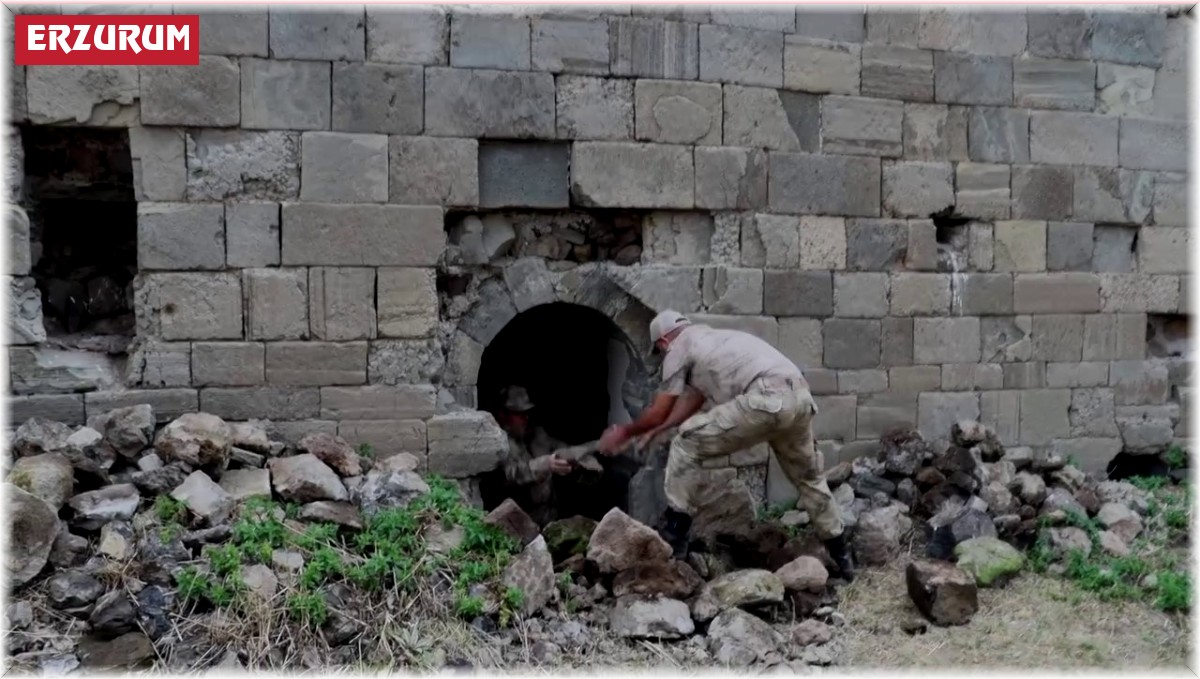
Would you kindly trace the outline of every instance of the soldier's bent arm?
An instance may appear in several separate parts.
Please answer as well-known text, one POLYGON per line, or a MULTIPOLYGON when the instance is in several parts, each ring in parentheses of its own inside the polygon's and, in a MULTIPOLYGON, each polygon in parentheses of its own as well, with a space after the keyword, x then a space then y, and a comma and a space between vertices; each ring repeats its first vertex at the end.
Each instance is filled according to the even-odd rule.
POLYGON ((663 422, 653 429, 650 433, 655 434, 677 426, 692 416, 704 406, 705 396, 694 388, 687 386, 681 396, 677 398, 669 415, 663 422))

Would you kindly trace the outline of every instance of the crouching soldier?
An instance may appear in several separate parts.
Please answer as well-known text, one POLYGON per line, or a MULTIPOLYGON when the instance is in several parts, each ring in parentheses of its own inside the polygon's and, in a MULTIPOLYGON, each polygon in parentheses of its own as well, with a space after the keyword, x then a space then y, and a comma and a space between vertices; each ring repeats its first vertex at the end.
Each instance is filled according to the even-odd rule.
POLYGON ((823 459, 815 448, 810 425, 817 410, 806 381, 798 367, 768 343, 748 333, 693 324, 681 314, 667 310, 657 315, 649 325, 653 351, 665 353, 662 366, 663 390, 647 410, 629 425, 614 425, 604 432, 598 447, 603 454, 614 454, 636 435, 644 448, 663 432, 678 425, 678 431, 671 442, 665 477, 665 492, 668 502, 665 536, 679 557, 686 553, 692 515, 704 502, 694 495, 702 459, 727 455, 767 441, 785 474, 799 491, 800 499, 845 581, 853 580, 853 569, 845 542, 839 509, 823 477, 823 459), (713 406, 705 412, 699 412, 707 401, 713 406))
POLYGON ((575 468, 572 462, 554 454, 555 449, 565 448, 566 444, 550 436, 542 427, 530 422, 534 407, 525 388, 511 385, 504 390, 504 410, 498 416, 499 424, 508 433, 509 449, 502 462, 505 485, 504 494, 518 503, 540 526, 557 518, 556 511, 554 475, 568 475, 575 468))

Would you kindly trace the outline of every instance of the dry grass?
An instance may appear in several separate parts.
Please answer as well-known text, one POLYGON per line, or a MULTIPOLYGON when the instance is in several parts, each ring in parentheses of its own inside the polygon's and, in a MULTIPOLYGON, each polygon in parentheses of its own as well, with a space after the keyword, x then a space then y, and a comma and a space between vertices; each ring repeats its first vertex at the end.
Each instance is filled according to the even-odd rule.
POLYGON ((1024 573, 1001 589, 980 589, 980 610, 968 625, 956 627, 929 626, 925 634, 908 635, 902 628, 905 622, 921 617, 907 594, 903 572, 909 559, 902 557, 881 569, 863 569, 854 583, 843 590, 840 610, 848 620, 842 636, 845 651, 840 665, 853 668, 946 668, 961 667, 1071 669, 1085 667, 1110 669, 1185 668, 1190 660, 1190 623, 1185 616, 1164 614, 1146 604, 1100 601, 1059 578, 1024 573))

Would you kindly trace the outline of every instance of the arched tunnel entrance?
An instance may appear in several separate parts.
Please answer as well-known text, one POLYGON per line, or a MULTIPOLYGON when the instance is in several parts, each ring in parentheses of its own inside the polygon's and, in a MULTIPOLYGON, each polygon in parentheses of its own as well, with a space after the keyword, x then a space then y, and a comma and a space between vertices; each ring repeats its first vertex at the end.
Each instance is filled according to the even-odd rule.
MULTIPOLYGON (((529 427, 541 427, 550 438, 570 446, 597 440, 609 424, 629 422, 650 396, 651 380, 640 349, 604 314, 587 306, 557 302, 529 308, 512 319, 483 351, 477 383, 479 408, 492 413, 503 423, 504 389, 513 385, 525 387, 534 407, 529 416, 529 427)), ((580 483, 580 473, 554 478, 553 506, 548 512, 528 505, 535 502, 526 492, 505 483, 502 470, 481 479, 481 495, 488 511, 510 496, 530 514, 565 518, 578 514, 599 520, 613 506, 630 512, 630 482, 642 467, 631 456, 598 457, 606 472, 601 476, 591 475, 587 483, 580 483)), ((633 493, 645 496, 655 483, 642 474, 644 488, 633 493)), ((657 502, 644 499, 632 501, 641 507, 637 513, 653 512, 643 506, 657 502)))

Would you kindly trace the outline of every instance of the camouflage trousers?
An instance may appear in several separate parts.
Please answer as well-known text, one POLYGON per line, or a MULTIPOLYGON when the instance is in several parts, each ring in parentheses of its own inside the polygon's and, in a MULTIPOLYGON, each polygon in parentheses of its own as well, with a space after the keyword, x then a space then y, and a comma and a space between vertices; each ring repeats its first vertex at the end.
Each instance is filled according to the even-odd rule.
POLYGON ((844 531, 840 512, 823 475, 823 457, 815 448, 811 427, 817 408, 808 389, 785 382, 767 383, 760 379, 746 393, 682 422, 671 443, 665 477, 665 494, 670 505, 677 510, 693 514, 703 503, 703 498, 695 497, 695 490, 700 484, 702 459, 731 454, 764 442, 769 444, 783 472, 799 492, 800 504, 808 513, 820 538, 835 537, 844 531))

